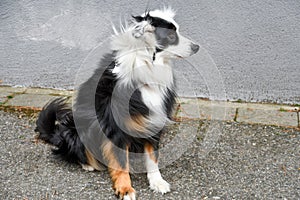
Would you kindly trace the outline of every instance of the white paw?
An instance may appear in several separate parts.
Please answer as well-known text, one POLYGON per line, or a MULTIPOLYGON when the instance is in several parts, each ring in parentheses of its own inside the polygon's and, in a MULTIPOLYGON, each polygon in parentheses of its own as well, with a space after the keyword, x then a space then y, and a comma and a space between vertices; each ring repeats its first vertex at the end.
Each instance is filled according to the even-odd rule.
POLYGON ((155 191, 164 194, 168 192, 170 192, 170 184, 163 179, 161 177, 160 179, 150 180, 150 188, 155 191))
POLYGON ((130 193, 126 195, 124 195, 123 200, 136 200, 135 193, 130 193))
POLYGON ((82 168, 83 169, 87 171, 94 171, 95 170, 92 166, 85 164, 81 164, 82 168))

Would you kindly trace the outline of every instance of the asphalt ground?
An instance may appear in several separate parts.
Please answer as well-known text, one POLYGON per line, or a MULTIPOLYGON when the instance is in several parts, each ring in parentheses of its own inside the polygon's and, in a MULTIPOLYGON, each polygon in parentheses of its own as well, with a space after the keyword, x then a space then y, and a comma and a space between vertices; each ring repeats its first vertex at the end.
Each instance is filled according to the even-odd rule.
MULTIPOLYGON (((300 1, 295 0, 285 1, 238 0, 232 1, 190 0, 185 1, 179 0, 166 1, 162 0, 150 0, 142 1, 138 0, 124 1, 119 0, 101 1, 97 0, 79 1, 61 1, 45 0, 41 1, 1 0, 0 5, 0 48, 0 79, 3 85, 72 89, 76 88, 76 78, 84 76, 88 78, 88 72, 93 72, 93 63, 90 56, 96 47, 108 53, 108 45, 103 45, 113 32, 111 24, 115 24, 118 30, 120 23, 131 19, 131 15, 138 15, 144 13, 148 9, 152 10, 166 6, 171 6, 176 12, 175 20, 180 26, 180 33, 184 36, 189 38, 202 47, 197 54, 185 60, 174 60, 173 68, 178 85, 178 92, 180 96, 193 97, 201 97, 220 100, 241 100, 249 102, 266 102, 300 104, 300 70, 299 63, 300 1), (82 64, 87 61, 89 64, 86 69, 82 64)), ((96 56, 96 66, 102 56, 96 56)))
MULTIPOLYGON (((132 175, 133 187, 137 190, 138 199, 243 199, 300 199, 300 133, 297 129, 260 125, 253 125, 231 122, 207 121, 194 120, 189 122, 182 122, 188 124, 179 130, 179 124, 171 126, 168 134, 163 135, 163 147, 180 131, 187 132, 184 136, 189 138, 188 131, 185 127, 195 127, 197 131, 189 136, 194 138, 192 143, 188 145, 187 151, 177 160, 165 168, 161 169, 162 175, 171 185, 173 191, 164 195, 154 193, 149 190, 146 175, 142 173, 132 175), (220 132, 218 140, 206 140, 210 131, 216 129, 220 132), (212 141, 211 149, 203 148, 206 141, 212 141)), ((34 124, 34 118, 29 118, 19 113, 9 113, 0 111, 0 164, 1 168, 0 175, 0 199, 116 199, 113 193, 109 176, 106 171, 96 172, 86 172, 79 166, 63 162, 54 158, 50 153, 51 146, 35 141, 34 124)))

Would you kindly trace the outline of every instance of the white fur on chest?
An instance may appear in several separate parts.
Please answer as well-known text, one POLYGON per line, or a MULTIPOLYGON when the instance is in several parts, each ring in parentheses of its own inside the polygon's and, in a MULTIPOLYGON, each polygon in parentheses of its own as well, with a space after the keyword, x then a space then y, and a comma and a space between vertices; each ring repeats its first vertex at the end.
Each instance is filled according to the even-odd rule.
POLYGON ((136 80, 138 83, 145 84, 156 87, 163 88, 171 87, 173 83, 173 74, 172 69, 170 65, 165 63, 164 64, 162 60, 157 60, 154 62, 137 59, 135 67, 133 70, 133 76, 132 78, 136 80))
POLYGON ((147 62, 137 59, 137 66, 134 70, 133 75, 135 79, 138 83, 144 103, 148 106, 148 108, 154 112, 162 114, 164 113, 164 99, 166 94, 167 88, 171 88, 173 84, 173 75, 172 71, 171 66, 166 64, 164 66, 162 60, 157 60, 152 63, 147 62))
POLYGON ((145 104, 149 109, 148 123, 148 127, 151 127, 150 130, 155 130, 155 132, 160 131, 165 125, 168 119, 164 108, 165 88, 161 88, 158 86, 154 86, 150 87, 149 85, 145 85, 145 86, 139 88, 143 101, 145 104), (155 127, 157 129, 152 129, 155 127))
POLYGON ((156 87, 149 87, 148 85, 140 88, 141 94, 143 101, 151 111, 158 112, 162 112, 163 106, 163 102, 164 94, 159 87, 155 86, 156 87))

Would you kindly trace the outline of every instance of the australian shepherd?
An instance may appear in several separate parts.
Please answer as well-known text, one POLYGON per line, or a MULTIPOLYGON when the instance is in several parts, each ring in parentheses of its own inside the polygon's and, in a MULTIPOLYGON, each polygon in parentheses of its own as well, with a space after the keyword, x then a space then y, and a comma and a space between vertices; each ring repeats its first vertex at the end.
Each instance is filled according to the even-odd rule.
POLYGON ((166 122, 171 121, 172 111, 176 99, 174 79, 171 64, 172 58, 185 58, 194 54, 199 50, 199 46, 180 34, 178 25, 174 20, 175 13, 169 8, 164 9, 149 11, 139 16, 134 16, 130 24, 123 27, 118 32, 114 27, 115 33, 112 37, 108 53, 101 60, 99 66, 91 77, 79 87, 76 97, 72 107, 68 105, 65 99, 57 99, 47 104, 40 113, 37 122, 38 138, 54 146, 53 153, 68 161, 79 163, 86 170, 100 170, 103 164, 107 167, 111 177, 115 194, 122 199, 135 200, 137 195, 131 184, 130 174, 131 170, 131 158, 137 155, 142 155, 144 166, 149 181, 150 189, 163 194, 170 191, 170 184, 162 178, 158 165, 158 150, 160 137, 164 130, 166 122))

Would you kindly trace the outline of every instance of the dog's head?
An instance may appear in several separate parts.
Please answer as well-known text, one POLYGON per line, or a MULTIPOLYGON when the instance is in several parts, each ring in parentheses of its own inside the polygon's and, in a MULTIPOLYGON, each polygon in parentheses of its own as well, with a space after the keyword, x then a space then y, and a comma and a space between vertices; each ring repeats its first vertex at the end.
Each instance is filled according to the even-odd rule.
POLYGON ((154 41, 157 56, 160 56, 173 58, 174 57, 184 58, 192 55, 196 53, 199 49, 199 45, 195 44, 190 40, 182 36, 179 32, 179 26, 174 20, 175 13, 170 9, 165 9, 161 10, 157 10, 151 11, 139 16, 133 16, 135 25, 133 36, 140 39, 144 40, 145 42, 154 43, 149 41, 154 41))

